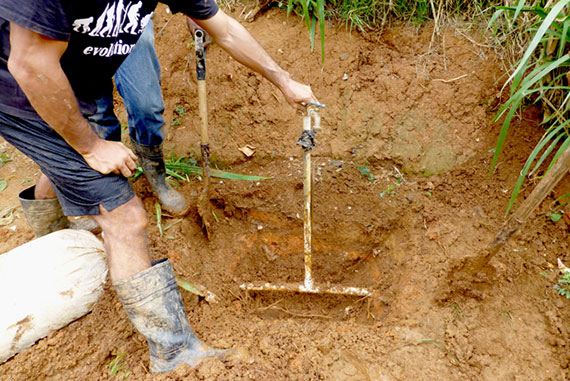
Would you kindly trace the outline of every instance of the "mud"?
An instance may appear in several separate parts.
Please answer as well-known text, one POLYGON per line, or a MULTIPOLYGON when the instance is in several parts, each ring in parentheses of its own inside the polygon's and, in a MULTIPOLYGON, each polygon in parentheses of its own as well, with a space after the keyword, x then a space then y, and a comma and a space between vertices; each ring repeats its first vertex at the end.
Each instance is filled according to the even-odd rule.
MULTIPOLYGON (((208 101, 210 109, 210 144, 212 166, 233 172, 272 177, 259 183, 211 179, 211 204, 217 217, 210 241, 205 237, 196 208, 183 220, 165 217, 163 227, 175 223, 160 237, 154 214, 155 197, 142 177, 133 183, 148 212, 150 243, 154 259, 170 257, 178 278, 202 285, 220 299, 216 303, 183 291, 190 322, 199 337, 217 347, 237 349, 239 355, 227 362, 208 360, 193 368, 184 365, 167 374, 152 377, 148 372, 148 352, 144 338, 135 331, 110 286, 91 314, 52 334, 0 366, 3 380, 109 379, 110 363, 119 355, 124 366, 115 378, 170 380, 561 380, 570 378, 568 340, 569 301, 552 289, 559 276, 555 260, 569 261, 567 237, 570 220, 566 216, 554 224, 548 217, 553 200, 570 189, 569 180, 563 180, 527 223, 493 259, 496 277, 475 299, 464 295, 441 301, 451 263, 487 247, 503 225, 510 192, 526 157, 541 135, 537 110, 529 107, 514 124, 495 171, 489 174, 492 151, 500 126, 491 122, 504 77, 500 64, 490 52, 448 27, 431 45, 433 27, 394 26, 380 34, 361 35, 347 32, 344 25, 327 24, 326 61, 322 68, 319 53, 310 54, 310 42, 303 22, 276 9, 258 13, 256 20, 244 24, 295 79, 311 84, 320 101, 326 104, 313 155, 314 178, 313 276, 320 284, 364 287, 375 291, 371 298, 279 293, 246 294, 238 287, 245 282, 297 283, 303 281, 303 224, 302 149, 295 144, 302 131, 302 119, 269 82, 239 65, 217 46, 208 47, 208 101), (248 144, 254 154, 250 158, 239 150, 248 144)), ((156 19, 156 43, 163 69, 163 86, 169 130, 166 146, 168 152, 200 158, 198 102, 191 43, 182 15, 173 16, 160 7, 156 19)), ((34 181, 38 168, 8 146, 7 151, 14 160, 0 168, 0 177, 8 179, 9 185, 2 193, 1 206, 17 206, 17 193, 34 181)), ((13 222, 0 228, 0 249, 4 252, 33 238, 19 210, 13 222)), ((194 204, 203 186, 197 178, 178 187, 194 204)), ((534 183, 530 182, 521 195, 529 195, 534 183)), ((22 268, 22 285, 31 285, 22 268)))

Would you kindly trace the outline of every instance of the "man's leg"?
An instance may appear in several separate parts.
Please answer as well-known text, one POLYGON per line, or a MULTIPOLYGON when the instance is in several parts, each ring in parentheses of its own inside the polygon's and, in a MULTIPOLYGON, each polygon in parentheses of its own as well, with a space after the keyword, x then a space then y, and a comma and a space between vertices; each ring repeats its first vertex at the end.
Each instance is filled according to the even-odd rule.
POLYGON ((44 122, 19 119, 0 112, 0 135, 6 140, 36 162, 52 184, 63 209, 67 215, 93 215, 102 226, 111 275, 115 288, 132 323, 146 338, 149 345, 151 372, 165 372, 184 362, 194 366, 203 358, 224 355, 228 352, 211 348, 195 336, 189 324, 173 270, 167 259, 151 266, 146 237, 146 213, 140 201, 134 194, 127 178, 114 174, 104 175, 90 168, 81 156, 44 122))
POLYGON ((40 200, 53 199, 57 197, 57 196, 48 178, 41 172, 36 184, 34 194, 36 200, 40 200))
POLYGON ((161 92, 160 81, 160 67, 154 46, 153 22, 149 22, 134 49, 120 67, 115 76, 115 83, 119 94, 123 97, 127 110, 130 129, 130 137, 133 144, 133 148, 139 159, 139 163, 152 189, 158 196, 166 210, 178 215, 184 215, 188 210, 184 197, 166 182, 166 174, 163 151, 164 130, 165 126, 163 117, 164 105, 161 92))
POLYGON ((104 238, 104 243, 107 254, 111 279, 113 283, 126 279, 142 271, 151 267, 150 254, 149 256, 146 233, 147 216, 141 201, 138 197, 133 197, 131 200, 109 212, 102 206, 100 206, 100 214, 93 217, 103 230, 104 238))

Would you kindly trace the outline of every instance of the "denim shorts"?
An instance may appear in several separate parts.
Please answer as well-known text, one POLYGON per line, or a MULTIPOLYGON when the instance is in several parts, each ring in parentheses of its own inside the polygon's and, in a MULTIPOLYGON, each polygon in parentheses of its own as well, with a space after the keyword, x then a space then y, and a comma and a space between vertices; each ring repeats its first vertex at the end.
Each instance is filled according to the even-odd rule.
POLYGON ((0 112, 0 136, 38 164, 41 170, 49 179, 55 190, 65 215, 70 216, 99 215, 99 204, 109 211, 122 205, 134 197, 134 193, 127 178, 121 175, 112 174, 104 175, 90 167, 81 155, 76 151, 58 134, 46 122, 19 118, 0 112))

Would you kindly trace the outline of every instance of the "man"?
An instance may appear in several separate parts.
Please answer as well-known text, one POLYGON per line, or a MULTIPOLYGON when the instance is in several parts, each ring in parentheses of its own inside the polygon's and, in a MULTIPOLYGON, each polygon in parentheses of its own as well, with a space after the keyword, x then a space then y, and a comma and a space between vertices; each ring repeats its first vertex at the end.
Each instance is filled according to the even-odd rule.
MULTIPOLYGON (((169 260, 151 264, 145 232, 146 214, 141 202, 134 194, 127 179, 135 169, 136 155, 120 142, 107 141, 97 136, 85 117, 96 112, 96 101, 108 92, 113 74, 132 49, 149 20, 157 2, 149 0, 84 0, 80 2, 67 0, 36 1, 28 0, 3 0, 0 5, 0 135, 36 162, 53 186, 66 216, 92 215, 103 231, 111 279, 132 323, 146 338, 149 345, 152 372, 165 372, 183 362, 194 365, 204 357, 221 356, 224 352, 209 347, 197 338, 190 327, 169 260)), ((173 12, 182 12, 191 17, 223 48, 237 60, 266 77, 281 90, 288 102, 295 107, 317 101, 309 87, 295 81, 274 61, 242 26, 219 9, 213 0, 165 0, 173 12)))
MULTIPOLYGON (((176 216, 183 216, 189 211, 184 197, 166 182, 166 171, 162 146, 165 128, 163 116, 164 106, 160 84, 160 66, 154 46, 153 22, 149 21, 135 47, 119 68, 114 76, 116 86, 118 91, 123 98, 127 109, 130 140, 145 175, 152 189, 158 196, 164 209, 176 216)), ((45 175, 41 174, 36 185, 23 190, 18 196, 27 221, 38 238, 52 231, 66 227, 100 232, 99 226, 91 219, 74 219, 69 221, 65 216, 53 188, 45 175)), ((107 140, 121 141, 121 125, 114 112, 112 87, 109 92, 96 101, 97 107, 96 113, 88 117, 91 125, 100 137, 107 140)), ((89 26, 82 24, 83 29, 89 26)))

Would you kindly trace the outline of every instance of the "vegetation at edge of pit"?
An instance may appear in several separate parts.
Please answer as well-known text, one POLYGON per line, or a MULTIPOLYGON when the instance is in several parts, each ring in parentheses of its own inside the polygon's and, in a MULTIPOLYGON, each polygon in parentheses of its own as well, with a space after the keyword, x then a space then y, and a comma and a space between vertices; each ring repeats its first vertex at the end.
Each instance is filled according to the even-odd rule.
POLYGON ((224 0, 223 5, 230 6, 239 3, 246 4, 253 3, 260 8, 267 8, 275 5, 285 10, 288 16, 294 14, 300 17, 305 21, 311 43, 311 51, 314 51, 317 29, 319 30, 320 48, 323 65, 325 60, 324 48, 325 44, 325 20, 332 20, 344 23, 350 31, 357 30, 363 33, 382 29, 393 21, 399 21, 410 22, 416 25, 421 25, 427 20, 460 17, 465 20, 472 20, 486 14, 493 6, 502 5, 506 1, 492 0, 475 0, 469 1, 457 0, 304 0, 224 0))
POLYGON ((541 123, 545 130, 544 134, 528 157, 521 171, 513 190, 506 213, 512 208, 525 180, 533 180, 542 178, 560 156, 570 145, 569 117, 570 113, 570 82, 567 73, 570 65, 569 46, 567 42, 570 37, 570 0, 548 1, 540 1, 518 0, 513 6, 498 6, 488 25, 498 36, 514 37, 510 40, 520 40, 519 44, 523 49, 519 59, 510 71, 505 86, 509 91, 507 101, 502 105, 494 120, 502 120, 502 126, 492 162, 491 170, 493 170, 504 145, 511 123, 525 104, 534 103, 541 107, 544 115, 541 123))

